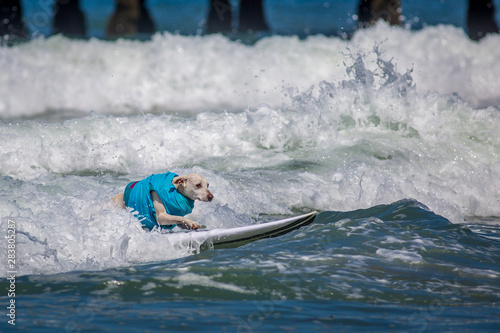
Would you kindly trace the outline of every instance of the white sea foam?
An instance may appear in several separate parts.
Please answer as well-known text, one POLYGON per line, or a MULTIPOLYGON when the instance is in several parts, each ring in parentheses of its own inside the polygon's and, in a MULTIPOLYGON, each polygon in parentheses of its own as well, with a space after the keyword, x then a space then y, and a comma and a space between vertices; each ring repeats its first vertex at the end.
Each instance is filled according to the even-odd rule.
MULTIPOLYGON (((236 285, 227 283, 219 282, 212 278, 207 276, 193 273, 185 273, 177 276, 172 279, 177 281, 176 285, 179 289, 185 286, 189 286, 194 288, 199 287, 210 287, 233 292, 245 294, 255 294, 258 292, 256 290, 243 288, 236 285)), ((214 277, 217 278, 217 276, 214 277)))
POLYGON ((413 67, 413 77, 419 93, 436 92, 443 94, 455 93, 472 105, 482 107, 500 104, 500 67, 497 62, 500 56, 500 36, 489 36, 478 43, 469 40, 461 29, 448 26, 430 27, 417 32, 389 27, 382 23, 373 28, 357 32, 351 41, 317 36, 301 40, 295 37, 272 37, 264 39, 249 47, 218 35, 189 37, 167 34, 156 34, 151 41, 72 41, 60 36, 35 40, 27 44, 12 48, 0 48, 0 117, 34 116, 51 110, 64 113, 72 110, 87 113, 93 110, 100 113, 123 114, 146 112, 197 112, 203 110, 237 110, 267 102, 273 107, 285 101, 282 88, 296 88, 303 90, 324 80, 337 83, 347 79, 344 63, 352 64, 350 53, 364 52, 368 69, 377 69, 376 55, 372 52, 374 45, 379 45, 384 60, 392 60, 400 74, 413 67))
MULTIPOLYGON (((151 42, 123 41, 72 41, 59 37, 41 39, 13 48, 0 48, 0 117, 6 121, 0 123, 0 216, 17 221, 21 274, 31 274, 96 269, 178 258, 191 253, 189 248, 176 248, 158 233, 145 233, 128 213, 104 209, 102 205, 128 183, 154 173, 168 171, 201 173, 209 180, 216 199, 211 203, 197 203, 191 217, 211 228, 255 223, 259 214, 291 214, 294 209, 347 210, 363 208, 413 197, 456 223, 466 216, 500 216, 500 111, 499 36, 488 37, 478 43, 469 41, 460 30, 443 26, 426 28, 415 33, 382 25, 357 33, 351 41, 315 36, 303 41, 293 37, 271 37, 249 47, 218 36, 192 37, 157 35, 151 42), (18 116, 34 117, 41 114, 58 121, 14 120, 18 116), (87 114, 91 109, 99 112, 63 121, 69 111, 87 114), (165 115, 142 115, 139 111, 161 113, 165 115)), ((418 262, 418 257, 400 255, 405 261, 418 262)), ((349 228, 347 219, 340 228, 349 228)))
POLYGON ((379 249, 375 252, 379 255, 385 258, 390 261, 399 260, 414 264, 422 263, 424 261, 423 260, 422 256, 415 252, 408 251, 404 250, 395 250, 383 249, 379 249))
POLYGON ((487 269, 487 270, 483 269, 467 268, 455 268, 452 270, 459 272, 459 274, 467 275, 472 276, 482 276, 494 279, 498 279, 500 276, 500 272, 492 270, 487 269))

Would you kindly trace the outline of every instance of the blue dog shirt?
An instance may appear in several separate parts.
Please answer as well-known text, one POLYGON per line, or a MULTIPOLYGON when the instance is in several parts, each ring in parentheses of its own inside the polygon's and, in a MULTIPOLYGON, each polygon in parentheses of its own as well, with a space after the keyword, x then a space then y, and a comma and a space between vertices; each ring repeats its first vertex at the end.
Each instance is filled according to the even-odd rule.
MULTIPOLYGON (((124 197, 126 206, 132 208, 134 214, 141 222, 144 227, 151 230, 158 225, 152 198, 150 191, 156 191, 168 214, 178 216, 184 216, 192 212, 194 205, 194 201, 184 196, 177 190, 172 182, 174 177, 179 176, 174 173, 168 172, 163 174, 152 175, 140 181, 128 184, 126 188, 124 197)), ((175 227, 176 224, 166 226, 159 226, 168 229, 175 227)))

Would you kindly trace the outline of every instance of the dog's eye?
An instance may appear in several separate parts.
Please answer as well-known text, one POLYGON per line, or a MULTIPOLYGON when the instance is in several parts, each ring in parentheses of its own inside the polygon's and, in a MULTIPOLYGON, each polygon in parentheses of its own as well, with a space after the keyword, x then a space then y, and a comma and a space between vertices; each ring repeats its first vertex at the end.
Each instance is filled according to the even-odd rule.
POLYGON ((202 188, 202 185, 201 184, 197 184, 196 187, 198 188, 202 188))

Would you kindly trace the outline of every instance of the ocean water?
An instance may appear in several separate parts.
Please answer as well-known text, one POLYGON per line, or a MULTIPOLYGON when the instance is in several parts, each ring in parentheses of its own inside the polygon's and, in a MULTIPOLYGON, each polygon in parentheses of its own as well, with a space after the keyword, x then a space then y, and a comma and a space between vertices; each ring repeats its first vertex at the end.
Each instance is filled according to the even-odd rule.
MULTIPOLYGON (((356 29, 356 18, 359 0, 267 0, 263 2, 265 15, 272 33, 301 35, 314 33, 333 34, 350 33, 356 29)), ((186 34, 203 34, 209 9, 209 0, 192 0, 188 1, 174 0, 149 0, 144 3, 158 31, 168 31, 186 34)), ((465 28, 468 0, 406 0, 401 2, 403 25, 408 28, 420 28, 430 25, 447 24, 465 28)), ((31 33, 43 35, 50 35, 52 31, 53 0, 22 0, 24 20, 31 33)), ((104 37, 108 18, 112 15, 115 5, 114 0, 85 0, 80 2, 80 7, 86 18, 87 33, 89 37, 104 37)), ((239 0, 229 1, 234 9, 232 26, 236 28, 238 24, 238 12, 239 0)), ((496 21, 500 23, 500 10, 495 13, 496 21)), ((500 8, 500 0, 493 0, 496 8, 500 8)))
MULTIPOLYGON (((41 36, 16 47, 0 47, 0 246, 1 332, 17 329, 40 332, 149 331, 218 331, 241 332, 296 331, 499 332, 500 314, 500 36, 492 35, 473 43, 458 24, 395 28, 380 23, 349 38, 274 34, 249 45, 218 35, 158 33, 148 41, 127 40, 107 41, 99 39, 73 40, 60 36, 41 36), (130 181, 165 171, 204 174, 215 197, 212 203, 196 203, 191 218, 210 229, 256 224, 316 210, 320 212, 313 224, 278 238, 261 240, 235 249, 200 251, 199 247, 173 245, 165 234, 144 231, 129 211, 113 209, 108 200, 130 181), (8 324, 10 300, 15 299, 16 327, 8 324), (9 246, 15 229, 15 262, 11 268, 9 246), (15 271, 15 297, 8 295, 11 272, 15 271)), ((452 21, 461 15, 461 8, 446 17, 452 21)), ((283 17, 282 27, 290 26, 283 17)))

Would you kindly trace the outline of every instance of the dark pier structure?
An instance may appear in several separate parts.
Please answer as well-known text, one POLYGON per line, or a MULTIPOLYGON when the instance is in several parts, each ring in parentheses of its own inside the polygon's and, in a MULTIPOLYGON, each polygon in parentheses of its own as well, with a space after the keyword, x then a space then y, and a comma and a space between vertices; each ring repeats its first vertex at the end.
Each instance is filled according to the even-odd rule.
POLYGON ((54 6, 53 33, 56 34, 61 33, 69 37, 78 38, 85 38, 87 31, 84 15, 80 8, 80 0, 56 0, 54 6))
MULTIPOLYGON (((205 33, 228 33, 253 34, 270 30, 265 15, 263 0, 239 0, 238 26, 233 28, 233 8, 230 0, 208 0, 210 6, 205 29, 205 33)), ((156 30, 155 25, 145 5, 145 0, 115 0, 115 9, 108 22, 105 37, 110 38, 146 36, 153 34, 156 30)), ((74 38, 85 38, 87 34, 87 29, 83 12, 80 7, 80 0, 54 0, 53 25, 52 30, 53 34, 61 34, 74 38)), ((23 20, 23 15, 20 0, 0 0, 0 44, 12 45, 29 39, 29 35, 23 20)), ((401 0, 359 0, 358 13, 358 28, 368 27, 381 18, 392 25, 401 25, 401 0)), ((499 29, 494 19, 495 8, 492 0, 469 0, 467 15, 467 32, 472 40, 478 40, 490 33, 498 33, 499 29)))
POLYGON ((498 33, 499 29, 494 19, 494 14, 495 10, 493 0, 469 0, 469 3, 467 19, 467 27, 468 33, 470 38, 474 40, 478 40, 485 36, 486 34, 491 33, 498 33))
POLYGON ((26 40, 28 37, 28 32, 26 28, 22 19, 23 18, 22 9, 21 5, 20 0, 0 0, 0 46, 2 42, 9 45, 12 45, 18 42, 26 40))

